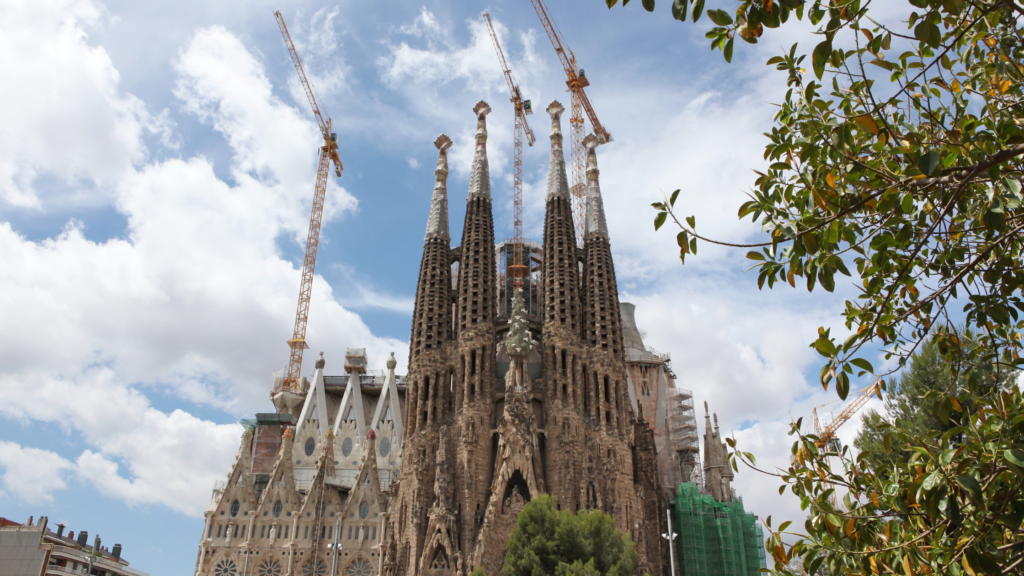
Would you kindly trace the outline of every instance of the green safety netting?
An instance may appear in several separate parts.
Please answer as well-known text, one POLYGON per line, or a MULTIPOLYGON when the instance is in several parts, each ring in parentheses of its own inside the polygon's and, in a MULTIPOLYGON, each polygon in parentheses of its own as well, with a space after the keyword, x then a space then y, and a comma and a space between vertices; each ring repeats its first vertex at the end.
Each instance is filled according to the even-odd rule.
POLYGON ((746 513, 741 502, 721 503, 706 495, 700 495, 694 482, 679 484, 675 514, 675 527, 680 576, 755 576, 761 568, 766 567, 763 533, 753 514, 746 513))

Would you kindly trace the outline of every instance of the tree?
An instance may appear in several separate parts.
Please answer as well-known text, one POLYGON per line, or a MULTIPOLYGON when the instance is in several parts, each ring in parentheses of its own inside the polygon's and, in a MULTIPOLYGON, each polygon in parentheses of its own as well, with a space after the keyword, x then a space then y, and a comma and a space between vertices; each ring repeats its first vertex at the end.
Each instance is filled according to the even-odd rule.
POLYGON ((612 517, 599 510, 581 510, 575 514, 566 510, 557 510, 554 499, 547 494, 531 499, 519 515, 508 545, 503 569, 505 576, 537 576, 546 575, 569 576, 630 576, 634 574, 637 557, 629 534, 617 531, 612 517))
POLYGON ((887 388, 890 392, 884 397, 882 414, 872 409, 862 416, 862 428, 854 442, 854 448, 868 460, 871 467, 880 474, 893 467, 901 460, 907 460, 908 454, 884 450, 884 430, 878 426, 880 418, 901 422, 900 428, 921 437, 926 437, 928 431, 947 431, 954 423, 947 425, 931 413, 930 406, 926 406, 923 399, 924 395, 933 390, 946 390, 953 393, 962 391, 962 387, 934 344, 926 342, 913 356, 898 380, 890 379, 887 388))
MULTIPOLYGON (((656 230, 670 219, 675 223, 681 260, 696 254, 699 241, 743 248, 758 269, 758 287, 798 283, 834 291, 837 273, 852 278, 860 293, 846 303, 843 318, 848 337, 841 340, 823 326, 811 346, 825 358, 820 380, 846 399, 852 379, 876 372, 863 353, 878 345, 903 367, 922 343, 930 342, 946 362, 993 373, 998 383, 1009 380, 1020 359, 1024 278, 1022 187, 1024 136, 1021 129, 1024 40, 1019 29, 1024 7, 1010 0, 909 0, 901 13, 888 1, 884 13, 870 0, 745 0, 734 3, 735 10, 708 8, 710 44, 731 63, 736 37, 751 44, 783 25, 807 18, 820 35, 809 56, 796 45, 767 61, 783 74, 788 89, 767 138, 764 158, 771 164, 754 179, 749 200, 738 207, 738 216, 760 223, 765 239, 755 244, 727 243, 698 233, 695 218, 676 214, 677 191, 654 206, 656 230)), ((793 546, 781 540, 790 523, 784 521, 765 543, 778 572, 792 573, 787 564, 797 557, 809 574, 825 566, 832 573, 1011 573, 1024 568, 1024 418, 1024 399, 1017 387, 986 386, 967 378, 957 390, 938 388, 921 395, 921 408, 936 419, 918 428, 898 419, 871 423, 882 437, 883 451, 900 455, 883 475, 867 455, 854 456, 844 447, 835 470, 817 438, 794 425, 793 465, 777 474, 810 515, 793 546), (837 507, 828 500, 835 488, 846 493, 837 507)), ((670 0, 675 19, 698 21, 706 9, 704 0, 670 0)), ((753 454, 733 451, 731 461, 755 466, 753 454)), ((643 0, 644 9, 654 11, 655 0, 643 0)))
POLYGON ((880 419, 884 418, 890 422, 899 422, 898 427, 920 438, 926 438, 930 432, 945 432, 963 422, 959 414, 952 414, 948 423, 933 414, 932 405, 924 399, 929 392, 939 391, 947 395, 962 395, 970 389, 969 383, 973 382, 976 388, 986 394, 994 388, 1005 389, 1012 385, 1020 372, 1015 370, 998 373, 989 366, 972 366, 948 362, 933 342, 925 342, 912 356, 907 367, 900 375, 899 381, 890 378, 888 385, 889 394, 885 396, 882 414, 872 409, 862 416, 862 428, 854 442, 854 446, 876 472, 881 474, 890 469, 899 461, 904 461, 910 456, 906 453, 886 452, 883 447, 884 431, 878 426, 880 419))

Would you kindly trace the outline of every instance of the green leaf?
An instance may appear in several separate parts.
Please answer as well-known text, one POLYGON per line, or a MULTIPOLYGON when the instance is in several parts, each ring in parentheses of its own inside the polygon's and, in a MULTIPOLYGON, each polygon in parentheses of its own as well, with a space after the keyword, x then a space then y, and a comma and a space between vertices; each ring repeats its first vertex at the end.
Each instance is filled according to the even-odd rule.
POLYGON ((720 9, 714 9, 707 12, 708 16, 712 21, 715 24, 719 26, 726 26, 733 23, 731 16, 724 10, 720 9))
POLYGON ((733 55, 734 38, 730 38, 726 43, 723 52, 724 57, 727 63, 731 63, 732 53, 733 55))
POLYGON ((891 33, 887 33, 883 38, 881 44, 881 48, 884 50, 890 50, 891 46, 891 33))
POLYGON ((873 64, 877 66, 881 67, 891 72, 894 68, 890 62, 883 60, 879 59, 875 59, 870 61, 869 60, 869 64, 873 64))
POLYGON ((845 400, 847 398, 849 391, 849 376, 844 372, 838 372, 836 379, 836 390, 841 400, 845 400))
POLYGON ((832 53, 832 45, 831 40, 825 40, 817 45, 813 50, 812 59, 812 63, 815 75, 819 79, 821 79, 824 72, 824 67, 832 53))
POLYGON ((786 60, 781 56, 774 56, 767 61, 766 65, 770 65, 777 64, 784 62, 786 60))
POLYGON ((837 351, 835 346, 829 339, 823 338, 819 338, 814 343, 815 349, 823 356, 827 358, 833 356, 837 351))
POLYGON ((665 223, 667 216, 667 212, 659 212, 654 221, 654 226, 656 231, 665 223))
POLYGON ((700 18, 703 12, 705 0, 693 0, 691 7, 691 18, 692 22, 697 22, 700 18))
POLYGON ((1004 457, 1009 463, 1013 464, 1018 467, 1024 469, 1024 452, 1016 449, 1009 449, 1004 452, 1004 457))
POLYGON ((686 19, 687 6, 688 0, 674 0, 672 7, 672 14, 674 19, 681 21, 685 21, 686 19))
POLYGON ((677 243, 684 253, 689 251, 689 241, 687 232, 684 230, 677 233, 677 243))
POLYGON ((814 254, 818 251, 819 247, 817 240, 813 233, 806 233, 801 236, 802 242, 808 254, 814 254))
POLYGON ((610 9, 616 5, 618 0, 606 0, 607 7, 610 9))
POLYGON ((686 217, 685 222, 686 220, 687 224, 692 228, 690 229, 695 229, 695 217, 691 215, 691 216, 686 217))
POLYGON ((970 496, 975 505, 981 507, 983 504, 982 490, 980 485, 974 477, 966 475, 957 475, 955 479, 958 485, 966 491, 970 496))
POLYGON ((867 371, 873 374, 873 366, 869 362, 865 360, 860 358, 856 358, 851 360, 850 362, 857 367, 867 371))
POLYGON ((939 152, 932 150, 919 156, 917 162, 918 167, 922 173, 929 176, 933 174, 938 167, 941 158, 939 152))
POLYGON ((669 201, 670 206, 674 206, 674 204, 680 192, 680 189, 676 189, 672 194, 669 201))
POLYGON ((751 260, 760 261, 765 261, 765 256, 761 252, 755 251, 751 251, 747 253, 746 258, 751 260))
POLYGON ((653 12, 653 11, 655 7, 655 0, 642 0, 642 6, 649 12, 653 12))

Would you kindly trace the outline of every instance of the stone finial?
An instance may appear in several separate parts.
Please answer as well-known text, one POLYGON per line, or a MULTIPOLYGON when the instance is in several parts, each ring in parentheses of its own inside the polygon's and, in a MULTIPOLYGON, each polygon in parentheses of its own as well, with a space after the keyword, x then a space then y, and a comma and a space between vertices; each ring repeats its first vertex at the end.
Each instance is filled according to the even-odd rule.
POLYGON ((477 117, 477 123, 476 142, 478 146, 485 143, 487 138, 486 121, 486 117, 491 111, 491 107, 486 102, 481 100, 474 106, 473 110, 477 117))
POLYGON ((597 137, 592 133, 586 136, 583 141, 583 144, 587 150, 587 158, 586 175, 589 180, 596 180, 599 173, 597 166, 596 153, 596 148, 600 143, 597 137))
POLYGON ((584 138, 583 143, 587 150, 587 161, 586 176, 588 180, 587 187, 584 239, 597 235, 607 238, 608 234, 606 220, 598 177, 599 173, 596 157, 596 148, 601 142, 593 133, 584 138))
POLYGON ((552 124, 550 136, 552 141, 552 145, 554 145, 556 139, 561 145, 562 137, 560 118, 565 109, 561 103, 555 100, 548 106, 546 110, 550 115, 552 124))
POLYGON ((322 369, 326 366, 325 365, 324 353, 321 351, 317 360, 315 364, 315 368, 318 369, 322 369))
POLYGON ((386 365, 389 370, 394 370, 397 365, 397 361, 392 351, 390 356, 386 362, 386 365))
POLYGON ((491 111, 490 105, 483 101, 479 101, 473 109, 477 116, 476 147, 472 164, 467 202, 478 196, 490 199, 490 183, 488 163, 486 149, 487 134, 486 123, 486 117, 491 111))
POLYGON ((563 138, 560 125, 560 115, 565 111, 564 106, 556 100, 547 107, 547 111, 551 117, 551 152, 549 162, 549 168, 546 199, 560 198, 569 199, 569 189, 562 143, 563 138))
POLYGON ((447 151, 452 145, 452 140, 447 135, 442 133, 435 139, 434 144, 438 149, 438 154, 437 165, 435 171, 435 180, 438 182, 446 182, 448 172, 447 151))
POLYGON ((437 166, 435 170, 435 183, 425 237, 425 241, 435 238, 450 240, 448 217, 448 205, 446 184, 448 173, 447 150, 453 145, 451 140, 446 134, 442 134, 435 139, 434 143, 438 150, 437 166))
POLYGON ((717 435, 719 428, 717 413, 715 413, 713 417, 715 430, 717 435))
POLYGON ((703 404, 704 404, 706 419, 709 415, 709 410, 707 401, 704 401, 703 404))

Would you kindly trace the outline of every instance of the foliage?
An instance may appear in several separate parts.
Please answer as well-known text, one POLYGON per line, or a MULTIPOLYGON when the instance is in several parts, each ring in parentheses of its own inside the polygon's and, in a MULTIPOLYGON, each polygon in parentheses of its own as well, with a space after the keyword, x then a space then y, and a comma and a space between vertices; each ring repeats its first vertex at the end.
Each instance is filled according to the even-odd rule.
MULTIPOLYGON (((1007 574, 1024 567, 1024 416, 1024 396, 1016 386, 994 390, 982 380, 965 378, 966 390, 953 396, 942 390, 929 390, 921 401, 946 430, 916 431, 896 420, 881 419, 872 425, 882 432, 882 451, 901 454, 890 468, 876 466, 867 453, 854 457, 847 447, 837 454, 820 448, 814 435, 800 433, 798 420, 790 432, 797 435, 791 466, 779 475, 784 483, 779 492, 790 489, 809 513, 802 535, 787 531, 789 521, 772 530, 766 546, 776 561, 776 572, 796 574, 784 566, 797 558, 810 574, 825 566, 829 573, 971 574, 1007 574), (783 533, 799 537, 794 546, 783 545, 783 533), (835 491, 845 493, 839 505, 829 499, 835 491)), ((733 465, 739 460, 753 466, 753 457, 744 453, 732 453, 733 465)))
MULTIPOLYGON (((775 115, 764 153, 767 168, 756 173, 749 201, 738 207, 738 217, 758 222, 766 238, 756 245, 723 242, 698 234, 694 217, 677 215, 674 206, 679 191, 655 205, 655 229, 673 220, 683 263, 702 241, 749 249, 747 256, 758 270, 758 287, 786 284, 834 291, 837 273, 852 278, 859 294, 846 302, 843 317, 850 336, 840 341, 823 326, 811 346, 825 358, 820 380, 846 399, 853 378, 876 372, 864 354, 878 345, 902 366, 925 341, 963 374, 994 374, 1001 383, 1022 363, 1020 359, 1024 277, 1022 186, 1024 139, 1021 104, 1024 44, 1019 24, 1024 7, 1009 0, 910 0, 905 4, 857 0, 745 0, 731 3, 735 10, 708 8, 710 45, 731 62, 736 37, 753 44, 770 31, 806 18, 819 35, 809 56, 796 45, 766 62, 784 74, 788 90, 775 115), (954 320, 965 322, 964 329, 952 328, 954 320)), ((871 422, 882 438, 883 452, 897 455, 886 468, 866 454, 853 457, 847 449, 831 458, 795 424, 794 462, 780 477, 809 513, 804 535, 791 547, 781 541, 789 522, 772 531, 767 545, 779 572, 793 573, 786 565, 798 557, 809 574, 825 566, 829 573, 975 574, 1020 572, 1024 564, 1024 496, 1024 399, 1016 386, 994 388, 983 379, 963 378, 920 395, 920 408, 930 416, 917 423, 896 418, 871 422), (829 499, 835 488, 848 493, 837 507, 829 499)), ((704 0, 671 0, 672 16, 696 22, 705 11, 704 0)), ((751 454, 732 452, 732 461, 754 465, 751 454)), ((643 7, 653 12, 655 0, 643 0, 643 7)))
POLYGON ((559 576, 630 576, 634 574, 637 556, 629 535, 616 530, 613 518, 602 511, 581 510, 575 514, 566 510, 557 510, 554 499, 547 494, 531 499, 520 514, 508 545, 503 571, 506 576, 538 576, 555 574, 559 576))
MULTIPOLYGON (((950 414, 951 422, 946 423, 932 413, 932 407, 924 398, 929 391, 937 390, 949 395, 961 395, 969 389, 968 383, 973 382, 978 389, 989 390, 995 387, 1004 388, 1011 385, 1020 373, 1016 370, 997 372, 990 365, 976 366, 949 362, 940 353, 934 342, 926 342, 912 356, 908 366, 901 374, 898 383, 890 378, 888 388, 890 392, 884 399, 883 414, 886 419, 892 422, 898 421, 901 430, 924 439, 930 431, 944 432, 962 422, 959 414, 950 414)), ((854 442, 854 446, 877 473, 883 474, 900 460, 909 459, 909 454, 897 452, 886 452, 883 447, 884 430, 877 425, 881 416, 875 409, 862 416, 861 430, 854 442)))
MULTIPOLYGON (((857 355, 866 344, 879 342, 889 354, 905 359, 935 326, 949 323, 950 306, 962 306, 966 323, 979 329, 979 341, 993 361, 1020 365, 1021 289, 1024 285, 1021 238, 1024 222, 1021 205, 1024 137, 1020 126, 1024 45, 1017 20, 1024 8, 1004 0, 912 0, 903 21, 877 22, 868 16, 869 2, 835 0, 824 8, 819 0, 807 7, 807 16, 822 38, 812 51, 813 78, 809 76, 797 46, 767 62, 786 74, 788 89, 765 148, 768 170, 757 172, 750 200, 739 207, 739 217, 759 221, 768 238, 762 243, 735 246, 759 248, 746 254, 759 269, 758 286, 803 282, 810 291, 817 285, 834 291, 836 274, 859 276, 859 296, 847 302, 843 315, 851 336, 840 342, 823 327, 813 346, 827 361, 820 373, 826 388, 834 378, 840 397, 847 397, 852 373, 874 372, 871 363, 857 355), (906 49, 895 58, 884 51, 906 49)), ((720 8, 707 12, 718 26, 710 31, 714 47, 731 43, 735 35, 754 43, 766 28, 778 27, 793 15, 802 19, 806 4, 800 0, 741 2, 734 18, 720 8)), ((673 196, 657 204, 656 229, 670 216, 681 229, 678 238, 682 258, 696 250, 697 240, 712 241, 697 233, 694 218, 676 219, 673 196)), ((948 332, 941 346, 958 346, 959 335, 948 332)))

